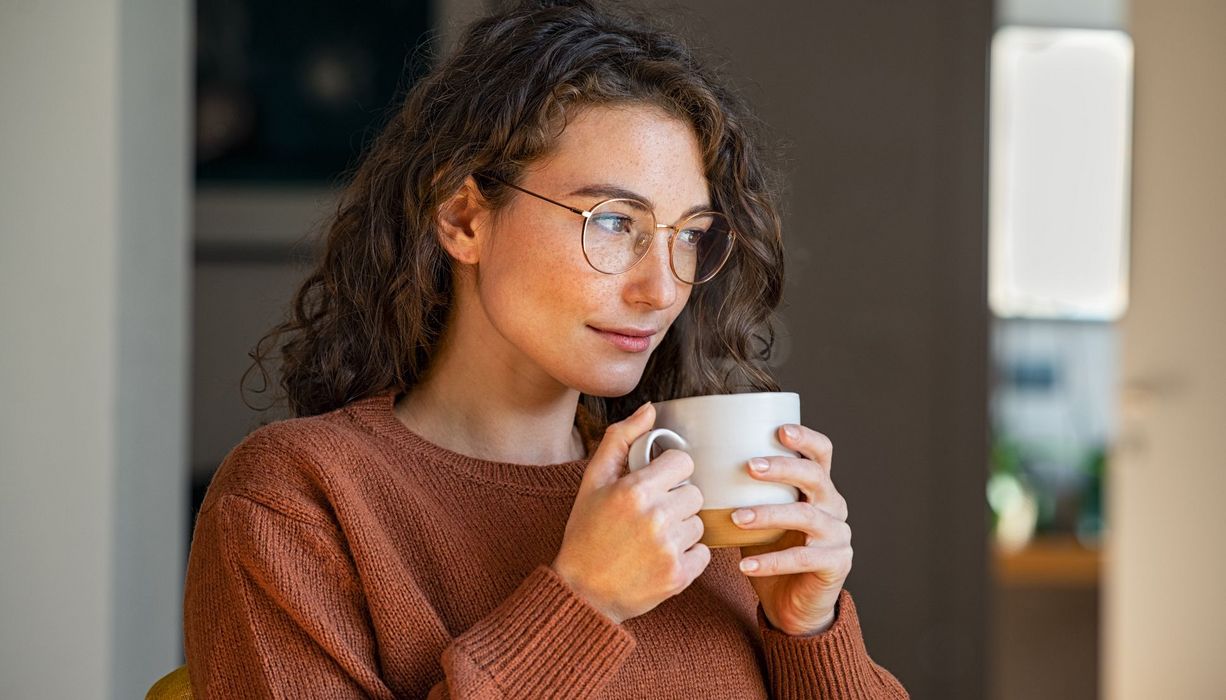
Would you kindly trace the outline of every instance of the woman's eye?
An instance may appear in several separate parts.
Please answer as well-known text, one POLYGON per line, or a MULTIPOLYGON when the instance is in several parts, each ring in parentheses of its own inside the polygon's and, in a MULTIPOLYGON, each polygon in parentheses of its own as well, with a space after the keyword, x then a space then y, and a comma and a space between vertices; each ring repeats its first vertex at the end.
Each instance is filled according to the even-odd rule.
POLYGON ((678 233, 678 239, 682 244, 696 247, 702 238, 705 231, 698 229, 684 229, 678 233))
POLYGON ((609 232, 623 234, 627 234, 632 232, 632 218, 620 215, 607 214, 593 217, 593 221, 602 229, 609 232))

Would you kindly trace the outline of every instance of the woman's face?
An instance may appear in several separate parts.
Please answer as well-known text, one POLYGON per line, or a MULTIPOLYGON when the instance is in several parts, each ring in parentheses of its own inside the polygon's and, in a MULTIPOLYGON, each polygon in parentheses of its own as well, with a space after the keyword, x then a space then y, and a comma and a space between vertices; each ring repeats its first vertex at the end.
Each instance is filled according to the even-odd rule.
MULTIPOLYGON (((678 281, 669 270, 668 229, 659 229, 645 258, 630 270, 613 276, 596 271, 585 261, 581 240, 583 216, 515 190, 509 204, 491 222, 491 235, 483 237, 478 268, 478 298, 489 323, 507 343, 499 349, 512 372, 530 373, 591 395, 618 396, 631 392, 640 380, 647 361, 686 304, 692 287, 678 281), (651 332, 642 350, 624 338, 603 331, 651 332)), ((593 106, 574 115, 557 141, 553 153, 524 172, 520 187, 585 211, 614 194, 597 192, 602 186, 621 188, 653 206, 657 222, 671 225, 694 206, 710 207, 698 142, 690 127, 653 106, 593 106)))

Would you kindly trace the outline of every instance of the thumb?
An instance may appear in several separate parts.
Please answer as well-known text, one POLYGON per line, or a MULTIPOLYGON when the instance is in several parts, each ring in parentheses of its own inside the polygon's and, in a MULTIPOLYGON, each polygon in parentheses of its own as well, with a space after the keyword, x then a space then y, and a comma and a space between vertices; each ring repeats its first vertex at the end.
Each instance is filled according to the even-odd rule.
POLYGON ((654 424, 655 410, 651 403, 647 402, 626 419, 610 425, 590 461, 580 486, 580 492, 601 488, 617 480, 627 463, 631 444, 641 435, 649 431, 654 424))

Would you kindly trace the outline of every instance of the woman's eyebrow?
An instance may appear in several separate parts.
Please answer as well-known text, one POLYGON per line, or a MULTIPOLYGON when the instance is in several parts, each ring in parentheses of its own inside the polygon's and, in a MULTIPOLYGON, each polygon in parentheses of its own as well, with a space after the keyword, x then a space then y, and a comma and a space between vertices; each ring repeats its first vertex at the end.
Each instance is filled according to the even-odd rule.
MULTIPOLYGON (((607 183, 588 184, 572 192, 567 196, 578 196, 608 198, 618 198, 635 200, 644 204, 651 210, 655 210, 655 205, 649 198, 622 187, 607 183)), ((679 219, 683 219, 699 212, 712 210, 711 204, 701 204, 688 208, 679 219)))

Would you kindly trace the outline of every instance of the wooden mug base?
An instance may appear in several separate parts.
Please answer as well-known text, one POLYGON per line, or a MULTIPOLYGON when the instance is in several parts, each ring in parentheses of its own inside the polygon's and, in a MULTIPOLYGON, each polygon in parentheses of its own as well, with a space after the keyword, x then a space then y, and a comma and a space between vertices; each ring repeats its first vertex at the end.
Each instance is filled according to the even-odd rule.
POLYGON ((701 510, 698 514, 704 525, 704 533, 700 541, 711 548, 753 546, 772 543, 780 539, 786 531, 785 529, 744 529, 734 523, 730 514, 739 508, 701 510))

